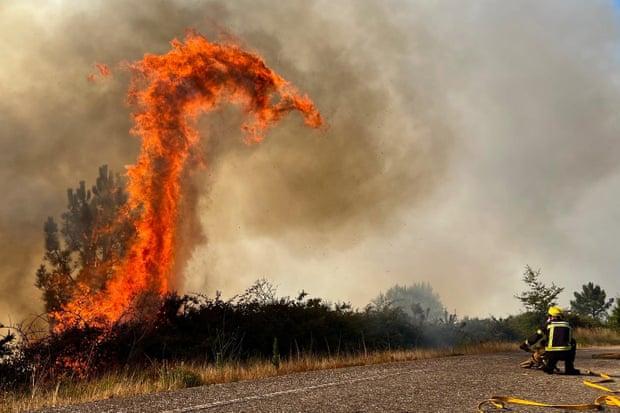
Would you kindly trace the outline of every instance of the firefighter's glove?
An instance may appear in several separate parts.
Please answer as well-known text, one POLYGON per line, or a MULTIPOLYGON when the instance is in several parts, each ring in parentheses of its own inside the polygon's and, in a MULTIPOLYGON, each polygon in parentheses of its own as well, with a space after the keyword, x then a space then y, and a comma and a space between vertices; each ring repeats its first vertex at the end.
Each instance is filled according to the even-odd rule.
POLYGON ((528 344, 524 342, 525 343, 523 343, 518 347, 522 350, 528 352, 530 352, 530 349, 528 344))

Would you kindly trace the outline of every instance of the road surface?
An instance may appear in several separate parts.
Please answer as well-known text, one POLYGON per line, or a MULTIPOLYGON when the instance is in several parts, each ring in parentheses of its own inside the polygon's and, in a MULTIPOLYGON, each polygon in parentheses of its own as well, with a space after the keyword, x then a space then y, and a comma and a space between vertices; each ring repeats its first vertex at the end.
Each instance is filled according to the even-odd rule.
MULTIPOLYGON (((252 381, 207 386, 122 399, 112 399, 86 404, 45 410, 51 412, 81 413, 86 412, 161 412, 172 413, 195 412, 436 412, 474 412, 479 402, 494 395, 507 395, 557 403, 576 403, 591 402, 600 393, 583 385, 580 377, 556 375, 551 376, 538 371, 520 369, 517 364, 527 357, 527 353, 514 353, 460 356, 301 373, 252 381)), ((620 360, 591 359, 592 354, 603 350, 578 351, 577 367, 620 375, 620 360)), ((519 412, 531 412, 542 411, 534 408, 514 408, 519 412)))

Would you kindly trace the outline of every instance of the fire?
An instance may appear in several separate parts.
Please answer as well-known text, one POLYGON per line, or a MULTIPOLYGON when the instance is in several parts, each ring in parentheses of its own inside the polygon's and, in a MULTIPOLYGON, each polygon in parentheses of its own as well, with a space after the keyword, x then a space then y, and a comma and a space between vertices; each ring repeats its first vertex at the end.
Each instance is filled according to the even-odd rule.
MULTIPOLYGON (((248 144, 262 142, 264 131, 290 112, 297 109, 302 115, 306 125, 315 128, 322 126, 322 119, 312 101, 267 66, 260 56, 244 50, 236 44, 217 44, 196 33, 189 33, 183 41, 172 40, 170 52, 160 55, 147 54, 141 60, 128 65, 133 74, 128 96, 129 102, 134 105, 132 133, 141 138, 141 149, 136 163, 128 167, 128 211, 140 211, 134 222, 136 234, 126 254, 114 270, 111 278, 102 291, 94 293, 84 286, 79 287, 63 312, 55 315, 60 329, 79 321, 106 325, 123 318, 145 293, 161 296, 169 291, 175 257, 176 232, 181 194, 181 176, 188 163, 191 150, 202 138, 194 126, 199 115, 215 110, 222 104, 228 102, 240 105, 247 116, 242 128, 248 144)), ((102 76, 107 71, 98 67, 102 76)))
POLYGON ((87 80, 91 82, 96 82, 99 78, 103 78, 107 77, 111 75, 111 71, 109 67, 105 64, 101 63, 95 63, 95 68, 97 69, 98 73, 92 73, 87 76, 87 80))

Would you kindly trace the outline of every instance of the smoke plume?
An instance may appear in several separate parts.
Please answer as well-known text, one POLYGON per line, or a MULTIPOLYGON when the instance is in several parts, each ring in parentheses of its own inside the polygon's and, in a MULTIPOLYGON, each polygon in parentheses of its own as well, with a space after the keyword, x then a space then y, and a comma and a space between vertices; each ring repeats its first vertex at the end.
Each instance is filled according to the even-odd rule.
POLYGON ((311 96, 330 126, 322 135, 303 129, 297 119, 285 119, 258 148, 244 146, 238 127, 242 114, 228 107, 199 122, 210 137, 202 149, 209 169, 187 177, 200 214, 187 218, 182 230, 188 246, 180 285, 183 290, 234 293, 260 276, 273 279, 283 293, 293 294, 302 287, 317 295, 361 305, 392 284, 429 280, 448 306, 462 314, 506 313, 518 307, 512 296, 520 286, 520 271, 525 264, 542 267, 544 276, 571 290, 590 279, 614 294, 620 289, 614 270, 619 266, 613 237, 619 224, 615 212, 620 196, 618 124, 617 45, 619 22, 614 3, 599 1, 500 2, 346 1, 151 1, 129 5, 122 1, 46 2, 36 0, 0 4, 0 91, 0 191, 4 196, 0 206, 0 320, 40 311, 33 275, 42 253, 42 226, 47 215, 59 215, 64 207, 66 188, 96 177, 97 165, 107 163, 117 172, 135 160, 140 143, 130 135, 129 108, 123 105, 128 75, 114 70, 120 62, 139 60, 144 53, 164 53, 170 40, 192 27, 211 38, 231 35, 264 57, 268 65, 311 96), (96 62, 109 65, 115 74, 89 83, 87 76, 97 72, 96 62))

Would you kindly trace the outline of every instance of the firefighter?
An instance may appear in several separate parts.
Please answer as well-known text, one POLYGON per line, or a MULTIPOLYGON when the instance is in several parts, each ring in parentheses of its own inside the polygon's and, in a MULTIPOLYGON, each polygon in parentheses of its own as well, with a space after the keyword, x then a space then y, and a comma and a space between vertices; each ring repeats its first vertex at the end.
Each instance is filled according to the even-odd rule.
POLYGON ((537 345, 541 346, 544 351, 541 355, 543 362, 543 366, 542 370, 551 375, 556 369, 558 361, 564 361, 565 374, 570 375, 577 375, 581 372, 574 367, 574 363, 576 352, 576 343, 572 335, 572 329, 570 325, 564 318, 564 314, 561 308, 554 306, 549 308, 548 313, 548 317, 545 326, 530 337, 519 347, 527 352, 537 345))
POLYGON ((531 357, 524 361, 520 363, 520 367, 524 368, 533 369, 543 369, 545 366, 543 360, 544 348, 540 346, 533 347, 533 346, 529 347, 523 344, 521 347, 524 350, 531 353, 531 357))

